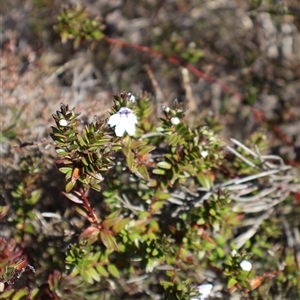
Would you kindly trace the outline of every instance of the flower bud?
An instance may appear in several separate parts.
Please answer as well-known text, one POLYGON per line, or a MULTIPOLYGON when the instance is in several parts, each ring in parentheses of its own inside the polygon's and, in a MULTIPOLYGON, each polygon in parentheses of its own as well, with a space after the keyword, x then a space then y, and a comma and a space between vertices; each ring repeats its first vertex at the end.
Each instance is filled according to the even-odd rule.
POLYGON ((200 152, 202 153, 200 153, 203 158, 206 158, 208 155, 208 151, 204 150, 202 151, 200 152))
POLYGON ((252 265, 250 261, 246 260, 242 260, 240 263, 240 266, 242 270, 246 271, 250 271, 252 269, 252 265))
POLYGON ((68 121, 64 119, 60 119, 62 120, 59 120, 59 125, 62 127, 66 127, 68 125, 68 121))
POLYGON ((180 123, 180 119, 177 117, 172 117, 171 119, 171 123, 174 125, 176 125, 180 123))
POLYGON ((168 107, 164 107, 163 109, 165 113, 169 113, 170 112, 170 108, 168 107))

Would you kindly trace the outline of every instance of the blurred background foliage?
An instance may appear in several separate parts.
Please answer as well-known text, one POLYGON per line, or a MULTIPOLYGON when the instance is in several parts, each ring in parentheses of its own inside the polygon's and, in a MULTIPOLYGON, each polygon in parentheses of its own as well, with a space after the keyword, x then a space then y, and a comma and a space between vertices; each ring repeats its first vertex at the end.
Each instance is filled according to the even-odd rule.
MULTIPOLYGON (((25 0, 1 1, 1 72, 2 98, 1 105, 0 216, 1 220, 0 259, 0 299, 189 299, 199 283, 209 281, 214 283, 214 299, 296 299, 300 294, 299 278, 300 262, 299 186, 300 140, 300 39, 299 4, 297 0, 281 1, 264 0, 240 1, 169 0, 155 1, 113 0, 87 1, 71 1, 25 0), (56 169, 57 158, 54 141, 50 139, 51 127, 56 125, 52 117, 63 102, 81 113, 75 128, 80 132, 97 117, 106 119, 113 104, 113 94, 125 91, 138 95, 137 116, 145 122, 137 129, 139 138, 160 126, 159 132, 171 134, 167 140, 160 136, 142 137, 145 143, 159 148, 168 159, 160 162, 154 173, 161 189, 159 193, 145 187, 148 173, 141 166, 152 153, 144 144, 126 144, 121 155, 140 157, 138 162, 129 159, 117 166, 102 184, 103 192, 90 191, 89 199, 97 215, 109 220, 106 232, 99 241, 85 210, 67 199, 61 192, 65 190, 65 177, 56 169), (224 153, 209 158, 208 162, 195 165, 196 171, 185 165, 191 160, 188 154, 179 169, 175 163, 174 149, 180 144, 194 152, 193 138, 217 134, 224 153), (179 125, 178 132, 172 130, 161 106, 172 106, 175 98, 182 104, 185 121, 179 125), (253 270, 247 275, 238 266, 243 258, 253 262, 253 270), (119 221, 120 225, 115 243, 108 232, 119 221), (139 182, 129 179, 129 170, 143 175, 139 182), (188 69, 189 64, 204 73, 198 77, 188 69), (162 201, 153 208, 149 202, 154 196, 162 201), (149 207, 157 216, 146 222, 149 207), (130 221, 125 230, 121 231, 133 214, 138 226, 130 221), (142 45, 160 53, 161 57, 143 49, 142 45), (175 176, 178 181, 170 189, 168 184, 175 176), (182 171, 188 179, 179 179, 182 171), (238 255, 232 255, 232 249, 237 249, 238 255), (271 172, 259 178, 262 172, 271 172), (174 57, 179 63, 171 63, 174 57), (138 45, 131 47, 124 43, 138 45)), ((214 143, 202 151, 220 150, 214 143)))

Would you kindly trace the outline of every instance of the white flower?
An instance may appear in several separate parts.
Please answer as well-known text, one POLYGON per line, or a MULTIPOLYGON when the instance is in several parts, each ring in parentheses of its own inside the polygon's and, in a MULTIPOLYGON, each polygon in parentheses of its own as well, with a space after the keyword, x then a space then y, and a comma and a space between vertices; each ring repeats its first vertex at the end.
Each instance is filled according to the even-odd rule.
POLYGON ((206 158, 208 155, 208 151, 204 150, 200 153, 203 158, 206 158))
POLYGON ((250 261, 246 260, 242 260, 240 263, 240 266, 242 270, 246 271, 250 271, 252 269, 252 265, 250 261))
POLYGON ((163 107, 163 109, 165 113, 169 113, 170 112, 170 108, 168 107, 163 107))
POLYGON ((135 96, 131 93, 126 94, 128 95, 129 99, 129 101, 134 102, 136 102, 136 100, 135 96))
POLYGON ((189 300, 205 300, 206 296, 207 298, 211 292, 211 291, 213 287, 213 285, 211 284, 203 284, 198 286, 198 290, 200 294, 200 297, 198 298, 192 298, 189 300))
POLYGON ((171 119, 171 123, 174 125, 176 125, 180 123, 180 119, 177 117, 172 117, 171 119))
POLYGON ((110 117, 108 121, 108 125, 112 126, 111 127, 115 126, 115 132, 118 137, 122 137, 125 131, 132 137, 135 133, 136 128, 135 127, 137 123, 137 119, 135 115, 133 113, 131 109, 124 107, 122 107, 117 113, 111 116, 110 117))
POLYGON ((60 119, 62 120, 59 120, 59 125, 63 127, 66 127, 68 125, 68 121, 64 119, 60 119))

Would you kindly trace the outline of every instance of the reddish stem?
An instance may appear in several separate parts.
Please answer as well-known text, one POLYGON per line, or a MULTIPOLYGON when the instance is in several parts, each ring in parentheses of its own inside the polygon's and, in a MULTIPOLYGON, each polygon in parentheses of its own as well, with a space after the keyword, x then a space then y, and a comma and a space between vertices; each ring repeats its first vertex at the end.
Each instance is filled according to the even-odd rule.
POLYGON ((176 261, 174 270, 174 274, 172 280, 173 283, 175 283, 176 271, 178 267, 180 258, 181 251, 184 245, 184 244, 185 243, 181 242, 180 246, 176 255, 176 261))
POLYGON ((88 199, 86 195, 87 193, 87 191, 85 191, 81 188, 80 187, 79 191, 81 195, 81 197, 84 203, 84 208, 88 211, 89 215, 92 219, 94 224, 96 224, 99 229, 101 226, 100 222, 97 216, 92 208, 88 199))
MULTIPOLYGON (((125 47, 135 49, 141 52, 148 53, 154 56, 165 59, 172 64, 186 68, 192 73, 199 78, 202 78, 208 82, 212 83, 216 83, 225 93, 230 93, 236 97, 240 100, 243 100, 243 96, 239 93, 234 91, 228 86, 215 78, 206 74, 195 67, 193 65, 182 62, 181 60, 175 57, 169 57, 165 55, 161 52, 154 50, 148 47, 137 44, 128 43, 124 41, 116 39, 106 36, 105 39, 108 43, 122 47, 125 47)), ((279 137, 279 139, 288 144, 294 146, 294 144, 289 137, 286 136, 278 126, 272 124, 271 128, 274 134, 279 137)), ((254 114, 258 113, 262 116, 262 120, 268 124, 270 124, 263 112, 253 107, 251 107, 254 114)))
POLYGON ((193 65, 184 63, 184 62, 179 59, 175 57, 170 56, 170 57, 166 56, 161 52, 152 49, 148 47, 137 44, 133 44, 129 43, 116 39, 108 37, 106 37, 106 41, 111 44, 119 45, 121 47, 126 47, 138 50, 139 51, 151 54, 152 55, 157 57, 166 59, 166 60, 174 65, 180 66, 184 66, 186 68, 192 73, 199 78, 202 78, 208 82, 212 83, 214 82, 219 85, 224 92, 228 92, 234 94, 237 98, 241 100, 242 99, 242 95, 236 92, 230 90, 232 89, 215 78, 206 74, 203 72, 194 67, 193 65))

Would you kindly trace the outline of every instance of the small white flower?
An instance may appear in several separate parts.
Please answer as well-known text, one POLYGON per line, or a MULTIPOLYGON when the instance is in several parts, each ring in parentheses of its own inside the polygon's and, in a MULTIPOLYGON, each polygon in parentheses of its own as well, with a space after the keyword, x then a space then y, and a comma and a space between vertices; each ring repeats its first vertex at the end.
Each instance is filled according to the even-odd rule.
POLYGON ((108 121, 108 125, 112 126, 111 127, 115 126, 115 132, 118 137, 122 137, 126 130, 126 132, 132 137, 135 133, 136 128, 135 127, 137 123, 137 119, 135 115, 133 113, 131 109, 124 107, 122 107, 117 113, 111 116, 110 117, 108 121))
POLYGON ((64 119, 60 119, 62 120, 59 120, 59 125, 63 127, 66 127, 68 125, 68 121, 64 119))
POLYGON ((240 263, 240 266, 242 270, 246 271, 250 271, 252 269, 252 265, 250 261, 246 260, 242 260, 240 263))
POLYGON ((203 158, 206 158, 208 155, 208 151, 204 150, 200 153, 203 158))
POLYGON ((136 100, 135 96, 131 93, 126 94, 128 95, 129 99, 129 101, 134 102, 136 102, 136 100))
POLYGON ((198 290, 200 294, 200 297, 198 298, 194 298, 194 297, 189 300, 205 300, 206 296, 207 298, 211 292, 211 291, 213 287, 213 285, 211 284, 203 284, 198 286, 198 290))
POLYGON ((171 123, 174 125, 176 125, 180 123, 180 119, 177 117, 172 117, 171 119, 171 123))
POLYGON ((170 108, 168 107, 163 107, 163 109, 165 113, 169 113, 170 112, 170 108))
POLYGON ((234 248, 231 252, 231 254, 233 257, 237 255, 237 252, 234 248))

